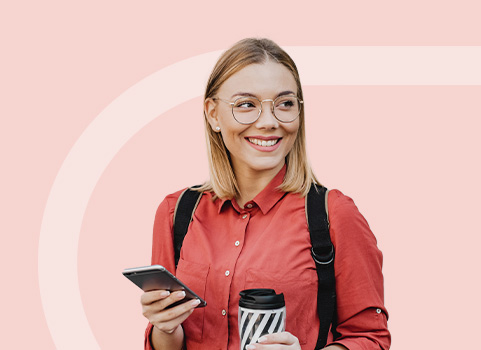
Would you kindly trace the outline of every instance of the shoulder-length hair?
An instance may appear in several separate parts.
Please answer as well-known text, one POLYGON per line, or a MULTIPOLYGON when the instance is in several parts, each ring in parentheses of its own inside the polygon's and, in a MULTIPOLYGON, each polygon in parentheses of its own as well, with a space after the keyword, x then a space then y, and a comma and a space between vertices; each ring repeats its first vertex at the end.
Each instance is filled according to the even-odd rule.
MULTIPOLYGON (((268 39, 247 38, 238 42, 222 54, 212 71, 205 90, 204 101, 215 96, 223 83, 233 75, 247 66, 253 64, 261 64, 271 60, 283 65, 292 73, 297 85, 297 96, 303 101, 303 95, 298 71, 294 62, 288 54, 274 42, 268 39)), ((221 134, 213 131, 208 121, 204 111, 204 119, 208 158, 209 162, 210 180, 197 190, 215 192, 215 197, 224 198, 234 198, 240 195, 239 190, 232 166, 229 153, 222 138, 221 134)), ((286 157, 287 170, 283 182, 279 187, 280 191, 298 193, 304 196, 308 193, 312 183, 319 183, 316 178, 309 164, 306 151, 305 128, 304 107, 301 108, 298 133, 292 148, 286 157)))

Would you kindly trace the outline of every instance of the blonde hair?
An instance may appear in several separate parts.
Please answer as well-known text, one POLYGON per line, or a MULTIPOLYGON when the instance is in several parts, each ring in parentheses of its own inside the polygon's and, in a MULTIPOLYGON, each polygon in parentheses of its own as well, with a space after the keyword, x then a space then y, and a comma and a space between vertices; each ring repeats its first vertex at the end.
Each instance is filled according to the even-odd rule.
MULTIPOLYGON (((222 54, 215 66, 208 81, 204 97, 204 101, 215 96, 224 82, 240 70, 251 64, 261 64, 271 59, 278 63, 284 65, 292 74, 297 84, 297 96, 303 101, 302 87, 296 65, 289 55, 275 43, 268 39, 247 38, 240 41, 222 54)), ((230 156, 220 133, 213 132, 205 116, 204 119, 210 175, 210 180, 196 190, 215 192, 215 197, 224 198, 233 198, 238 197, 240 193, 230 159, 230 156)), ((302 108, 299 117, 299 129, 292 148, 286 157, 287 170, 283 182, 279 187, 281 191, 299 193, 303 196, 307 195, 312 183, 319 183, 316 178, 308 162, 306 148, 304 114, 304 108, 302 108)))

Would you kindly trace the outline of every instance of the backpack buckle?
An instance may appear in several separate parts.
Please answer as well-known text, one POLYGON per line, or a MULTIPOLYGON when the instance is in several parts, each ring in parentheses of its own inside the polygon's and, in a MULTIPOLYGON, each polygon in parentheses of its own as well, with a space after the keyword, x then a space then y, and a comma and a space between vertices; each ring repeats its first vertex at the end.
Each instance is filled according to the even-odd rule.
POLYGON ((331 244, 331 249, 329 253, 321 256, 316 254, 313 247, 311 247, 311 254, 314 260, 317 264, 324 265, 330 264, 334 259, 334 249, 332 245, 331 244))

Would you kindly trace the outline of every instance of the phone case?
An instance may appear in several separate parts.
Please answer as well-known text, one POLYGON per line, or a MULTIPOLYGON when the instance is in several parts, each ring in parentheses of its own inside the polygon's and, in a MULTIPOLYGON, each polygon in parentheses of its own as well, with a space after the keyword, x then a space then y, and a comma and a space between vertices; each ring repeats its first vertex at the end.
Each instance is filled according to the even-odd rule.
POLYGON ((148 266, 126 269, 121 273, 139 287, 145 292, 156 290, 168 290, 172 292, 175 291, 184 290, 186 294, 186 297, 180 301, 169 306, 169 308, 177 305, 191 299, 199 299, 201 302, 198 307, 202 307, 206 306, 206 302, 171 273, 161 265, 151 265, 153 266, 148 266))

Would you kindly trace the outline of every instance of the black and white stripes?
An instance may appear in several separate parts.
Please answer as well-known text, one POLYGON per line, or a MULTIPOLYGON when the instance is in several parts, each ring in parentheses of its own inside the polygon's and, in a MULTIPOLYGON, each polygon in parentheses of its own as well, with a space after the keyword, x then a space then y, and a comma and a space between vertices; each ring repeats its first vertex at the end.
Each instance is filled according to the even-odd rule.
POLYGON ((263 310, 251 309, 240 307, 238 316, 239 322, 239 329, 241 341, 240 350, 244 350, 247 345, 257 342, 262 335, 269 334, 277 332, 281 332, 285 330, 286 312, 286 308, 284 307, 278 309, 268 310, 263 310))

